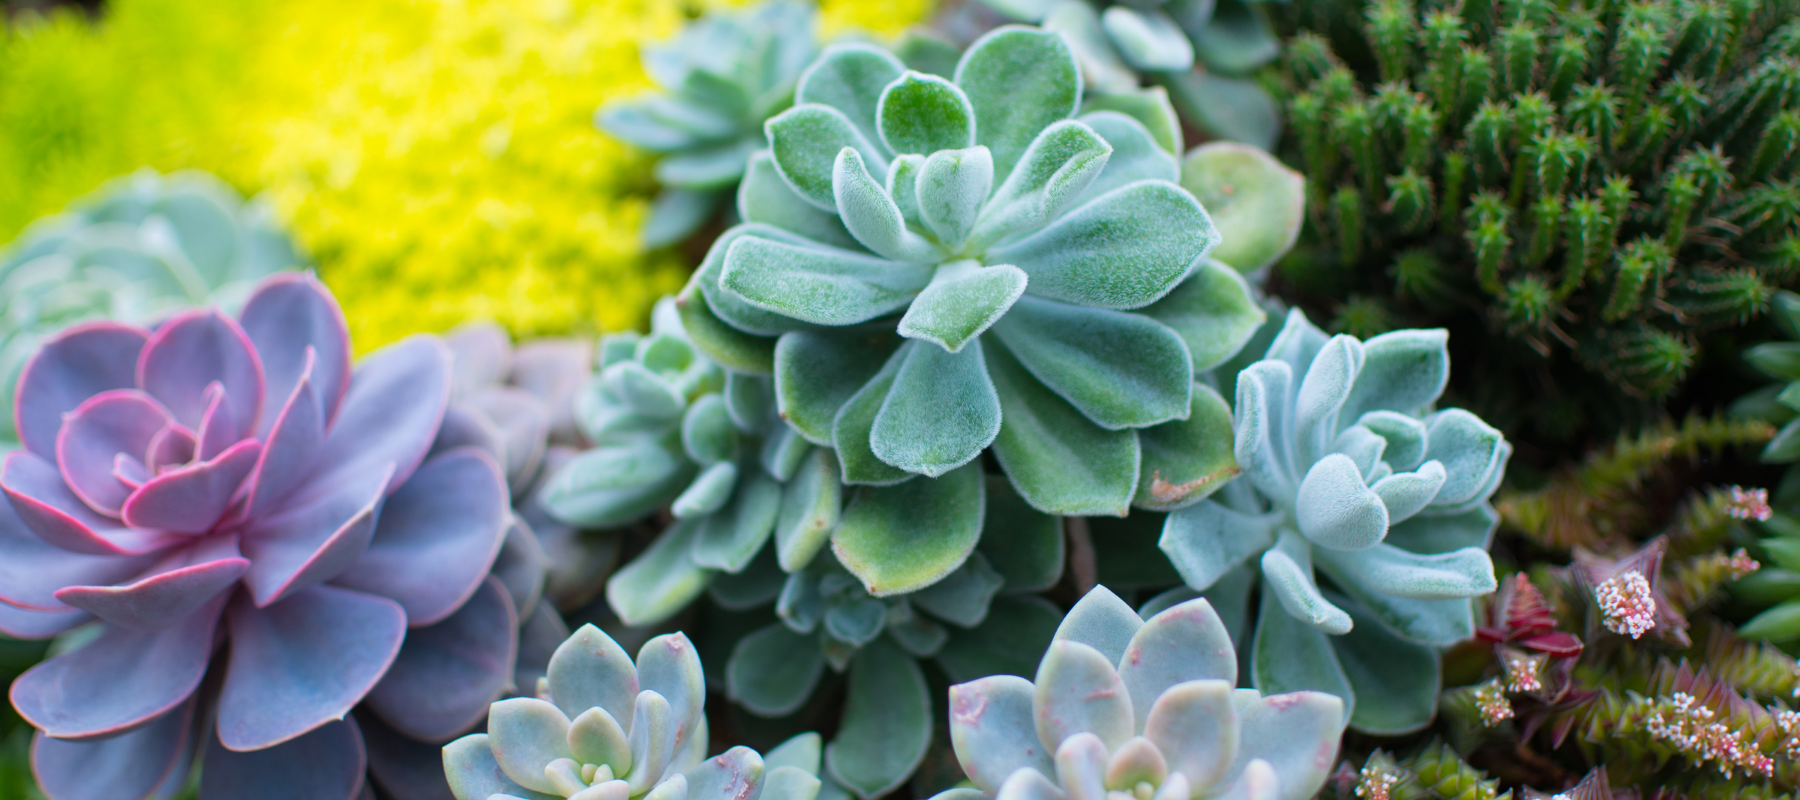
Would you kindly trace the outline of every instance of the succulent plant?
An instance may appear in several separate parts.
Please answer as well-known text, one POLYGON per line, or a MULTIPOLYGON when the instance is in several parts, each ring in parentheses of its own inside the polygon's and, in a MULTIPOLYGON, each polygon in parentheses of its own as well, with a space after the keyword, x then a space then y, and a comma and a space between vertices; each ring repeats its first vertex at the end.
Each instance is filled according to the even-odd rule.
MULTIPOLYGON (((239 304, 255 282, 279 270, 305 266, 305 260, 287 234, 272 221, 269 207, 261 201, 248 202, 217 178, 197 171, 162 175, 146 170, 111 181, 70 205, 66 212, 36 221, 0 254, 0 401, 9 409, 20 370, 45 337, 76 323, 98 319, 152 322, 183 308, 211 303, 239 304)), ((0 423, 0 451, 19 446, 10 413, 0 423)))
POLYGON ((1280 130, 1277 103, 1250 74, 1278 57, 1281 44, 1258 0, 980 0, 1013 21, 1032 23, 1063 34, 1078 56, 1088 86, 1107 97, 1099 102, 1128 102, 1146 81, 1167 92, 1184 118, 1212 135, 1269 149, 1275 145, 1280 130))
POLYGON ((627 142, 660 155, 654 175, 664 187, 644 225, 641 237, 646 248, 662 247, 684 239, 716 215, 742 177, 751 154, 766 147, 763 122, 791 105, 798 76, 817 55, 815 12, 811 3, 774 0, 738 11, 714 11, 684 27, 670 42, 642 47, 644 70, 665 90, 610 103, 599 111, 595 120, 602 129, 627 142))
MULTIPOLYGON (((1757 419, 1781 426, 1759 456, 1763 462, 1790 464, 1800 461, 1800 331, 1800 296, 1788 291, 1779 291, 1773 295, 1769 316, 1788 341, 1775 341, 1758 344, 1744 351, 1743 360, 1760 373, 1779 381, 1739 399, 1732 408, 1733 415, 1742 418, 1757 419)), ((1784 490, 1784 494, 1792 495, 1792 490, 1784 490)), ((1777 505, 1789 505, 1778 500, 1777 505)))
MULTIPOLYGON (((944 488, 980 485, 975 459, 989 445, 1019 494, 1044 513, 1124 515, 1132 505, 1166 508, 1199 500, 1227 475, 1225 402, 1192 376, 1233 355, 1264 316, 1233 269, 1204 258, 1220 238, 1200 205, 1176 184, 1178 164, 1138 120, 1101 110, 1070 120, 1081 104, 1079 73, 1072 51, 1057 34, 1012 25, 987 34, 962 56, 954 82, 905 70, 895 58, 870 46, 831 47, 801 80, 796 107, 769 121, 771 151, 753 158, 738 200, 745 223, 722 235, 681 297, 682 313, 697 343, 730 369, 773 374, 778 409, 804 439, 835 448, 845 484, 894 485, 925 475, 944 488)), ((841 560, 871 587, 883 585, 841 532, 834 540, 841 560)))
POLYGON ((1299 287, 1375 306, 1343 315, 1370 336, 1388 325, 1451 325, 1469 339, 1500 332, 1516 346, 1486 346, 1484 367, 1462 391, 1551 431, 1578 432, 1591 417, 1602 438, 1631 423, 1629 398, 1660 398, 1681 387, 1700 356, 1700 333, 1738 326, 1765 310, 1774 287, 1792 278, 1799 249, 1800 189, 1794 182, 1800 131, 1800 68, 1792 4, 1736 2, 1557 3, 1546 0, 1503 0, 1443 8, 1404 0, 1378 0, 1367 5, 1303 2, 1294 8, 1301 29, 1286 52, 1297 92, 1289 103, 1291 161, 1306 171, 1314 199, 1313 237, 1283 272, 1299 287))
POLYGON ((307 797, 352 799, 365 787, 364 737, 346 713, 359 704, 384 724, 419 739, 453 736, 470 726, 514 678, 519 612, 507 585, 490 575, 511 519, 502 468, 477 447, 434 450, 450 392, 450 353, 436 338, 418 336, 381 349, 353 368, 343 317, 330 293, 309 275, 287 274, 263 280, 235 318, 210 309, 178 313, 151 331, 116 322, 87 322, 49 339, 22 371, 14 409, 24 449, 6 456, 0 480, 10 506, 0 518, 0 632, 42 639, 94 621, 90 642, 35 666, 11 684, 12 705, 40 732, 33 750, 35 773, 52 799, 143 798, 181 783, 193 756, 203 753, 202 799, 262 797, 271 780, 307 797))
POLYGON ((443 748, 444 769, 457 800, 572 798, 590 800, 650 797, 659 800, 723 800, 764 796, 776 800, 812 800, 819 792, 820 737, 804 733, 770 752, 767 758, 741 745, 707 760, 708 730, 704 713, 705 677, 691 642, 681 633, 658 636, 645 643, 634 662, 612 638, 588 624, 558 647, 536 697, 513 698, 494 703, 489 711, 487 731, 462 738, 443 748))
POLYGON ((1511 447, 1500 433, 1464 409, 1431 410, 1449 377, 1447 334, 1441 330, 1404 330, 1361 341, 1346 335, 1328 337, 1294 309, 1262 358, 1235 377, 1235 456, 1245 475, 1209 500, 1168 515, 1160 545, 1188 586, 1196 590, 1237 593, 1230 607, 1244 608, 1253 572, 1260 572, 1261 591, 1250 668, 1251 685, 1265 692, 1320 690, 1342 697, 1354 729, 1386 733, 1414 730, 1431 721, 1440 680, 1437 650, 1475 635, 1472 599, 1498 588, 1486 547, 1499 518, 1487 500, 1499 484, 1511 447))
POLYGON ((1329 694, 1311 691, 1264 696, 1254 689, 1236 689, 1238 660, 1224 622, 1205 599, 1187 600, 1145 620, 1103 586, 1084 595, 1061 624, 1032 681, 1006 674, 960 684, 950 689, 951 737, 957 756, 975 789, 953 789, 937 796, 943 800, 988 797, 1029 798, 1092 798, 1119 796, 1181 800, 1216 797, 1303 800, 1319 792, 1336 757, 1345 714, 1344 702, 1329 694))

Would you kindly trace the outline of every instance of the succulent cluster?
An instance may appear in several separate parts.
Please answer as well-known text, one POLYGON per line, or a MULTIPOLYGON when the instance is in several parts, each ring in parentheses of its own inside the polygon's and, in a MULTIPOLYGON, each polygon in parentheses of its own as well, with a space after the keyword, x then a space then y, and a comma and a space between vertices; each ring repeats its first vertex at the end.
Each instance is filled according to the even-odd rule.
POLYGON ((1189 798, 1245 798, 1257 800, 1302 800, 1313 797, 1324 783, 1336 755, 1345 717, 1345 703, 1330 694, 1309 691, 1267 695, 1236 687, 1238 660, 1224 622, 1205 599, 1193 599, 1171 607, 1145 620, 1104 587, 1092 590, 1069 611, 1031 681, 1003 674, 951 687, 951 735, 957 758, 975 789, 956 788, 937 796, 942 800, 985 798, 1091 798, 1125 796, 1174 800, 1189 798))
POLYGON ((583 626, 557 648, 534 696, 494 702, 487 714, 487 731, 462 738, 443 748, 444 769, 456 800, 559 798, 590 800, 647 797, 657 800, 726 800, 764 796, 776 800, 812 800, 819 792, 820 739, 816 734, 802 734, 763 756, 746 747, 734 747, 708 760, 708 728, 704 714, 705 676, 691 642, 680 632, 651 638, 634 660, 613 639, 593 626, 583 626))
MULTIPOLYGON (((1562 3, 1545 0, 1503 0, 1442 7, 1402 0, 1380 0, 1367 4, 1301 3, 1293 11, 1299 31, 1286 54, 1295 92, 1288 104, 1293 134, 1285 151, 1307 173, 1313 204, 1310 244, 1286 272, 1298 288, 1338 295, 1341 326, 1363 336, 1400 325, 1445 324, 1467 316, 1472 336, 1502 335, 1520 346, 1485 348, 1508 364, 1469 392, 1502 394, 1520 407, 1602 406, 1612 397, 1662 398, 1682 385, 1699 358, 1701 333, 1740 325, 1765 311, 1774 288, 1791 279, 1800 260, 1800 190, 1794 182, 1800 136, 1800 73, 1792 4, 1735 2, 1562 3), (1545 359, 1586 368, 1558 372, 1547 378, 1545 359)), ((1579 418, 1544 428, 1574 429, 1579 418)))
POLYGON ((1260 582, 1260 603, 1251 659, 1251 684, 1264 692, 1319 690, 1344 698, 1352 728, 1392 734, 1417 729, 1432 720, 1440 677, 1437 649, 1471 638, 1475 632, 1472 598, 1498 588, 1486 548, 1499 517, 1487 500, 1498 487, 1511 447, 1500 433, 1463 409, 1432 410, 1449 376, 1445 331, 1398 330, 1363 342, 1344 334, 1329 338, 1296 310, 1291 312, 1261 359, 1236 376, 1235 457, 1245 476, 1208 500, 1168 515, 1160 545, 1191 589, 1237 595, 1229 607, 1245 609, 1244 593, 1260 582))
MULTIPOLYGON (((240 304, 255 282, 279 270, 303 267, 306 263, 285 231, 273 222, 268 206, 259 201, 245 202, 234 190, 208 174, 192 172, 163 175, 147 170, 112 181, 72 204, 64 213, 37 220, 0 254, 0 403, 9 409, 20 370, 46 337, 77 323, 101 318, 151 324, 185 307, 210 302, 240 304)), ((19 446, 12 416, 0 420, 0 450, 19 446)))
POLYGON ((984 4, 1011 19, 1060 33, 1077 53, 1087 85, 1102 94, 1101 105, 1138 102, 1142 83, 1154 84, 1153 92, 1166 92, 1184 119, 1212 135, 1272 149, 1280 131, 1276 102, 1251 74, 1277 57, 1281 46, 1260 0, 1159 0, 1116 2, 1109 0, 980 0, 984 4))
POLYGON ((270 780, 291 782, 313 796, 353 798, 365 784, 364 738, 347 714, 357 704, 396 730, 439 741, 465 730, 514 679, 520 599, 491 571, 507 537, 510 501, 500 466, 483 451, 439 440, 451 386, 449 350, 432 337, 415 337, 376 352, 353 369, 343 317, 330 294, 308 275, 290 274, 263 280, 235 318, 212 309, 180 312, 152 331, 117 322, 86 322, 49 339, 22 371, 14 408, 24 449, 7 455, 0 478, 9 507, 0 518, 0 630, 14 637, 45 638, 94 621, 89 642, 39 664, 12 683, 12 705, 39 731, 33 765, 45 793, 56 800, 107 797, 141 798, 182 782, 195 755, 204 753, 202 798, 256 797, 270 780))

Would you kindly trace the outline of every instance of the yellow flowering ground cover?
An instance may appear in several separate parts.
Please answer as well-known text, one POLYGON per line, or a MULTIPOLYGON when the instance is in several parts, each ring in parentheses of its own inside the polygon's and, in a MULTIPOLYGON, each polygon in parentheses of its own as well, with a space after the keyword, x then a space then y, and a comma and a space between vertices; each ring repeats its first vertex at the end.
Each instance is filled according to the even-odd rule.
MULTIPOLYGON (((0 149, 0 235, 9 238, 27 221, 136 166, 208 168, 247 191, 269 191, 345 306, 358 347, 365 350, 415 331, 444 329, 471 318, 494 318, 521 335, 636 327, 655 298, 680 286, 688 267, 676 252, 640 253, 635 235, 653 192, 648 158, 594 129, 591 116, 603 101, 650 87, 636 56, 639 41, 667 36, 702 5, 661 0, 113 0, 99 23, 66 14, 19 26, 0 43, 0 149)), ((929 12, 929 0, 834 0, 824 6, 822 26, 829 36, 862 28, 889 35, 929 12)))

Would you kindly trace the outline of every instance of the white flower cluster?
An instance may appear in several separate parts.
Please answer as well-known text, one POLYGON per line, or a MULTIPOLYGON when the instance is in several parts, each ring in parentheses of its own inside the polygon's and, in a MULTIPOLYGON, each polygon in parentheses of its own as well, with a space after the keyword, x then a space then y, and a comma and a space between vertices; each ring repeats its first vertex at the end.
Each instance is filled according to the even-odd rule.
POLYGON ((1596 600, 1603 614, 1603 624, 1607 629, 1636 639, 1654 627, 1656 606, 1649 584, 1642 573, 1636 570, 1631 570, 1606 581, 1595 589, 1596 600))
POLYGON ((1696 761, 1715 761, 1726 779, 1732 777, 1734 770, 1741 769, 1747 774, 1773 775, 1774 760, 1762 754, 1753 741, 1723 721, 1715 721, 1713 710, 1700 703, 1698 699, 1683 692, 1676 692, 1669 700, 1659 703, 1646 722, 1646 729, 1655 737, 1670 743, 1696 761))

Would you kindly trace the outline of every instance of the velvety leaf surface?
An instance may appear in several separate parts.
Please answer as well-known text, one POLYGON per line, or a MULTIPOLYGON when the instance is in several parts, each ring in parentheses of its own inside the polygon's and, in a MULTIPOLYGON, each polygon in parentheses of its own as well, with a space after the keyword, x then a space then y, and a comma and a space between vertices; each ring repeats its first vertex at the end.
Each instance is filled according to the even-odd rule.
POLYGON ((551 516, 566 523, 584 527, 612 527, 643 516, 674 497, 694 476, 694 468, 654 441, 639 441, 626 444, 603 446, 581 453, 564 466, 540 492, 540 500, 551 516))
POLYGON ((829 46, 800 78, 795 97, 796 104, 822 104, 838 111, 871 143, 881 141, 878 126, 880 100, 884 89, 903 75, 905 68, 895 57, 883 49, 869 44, 852 43, 829 46))
POLYGON ((974 241, 984 245, 1030 234, 1056 218, 1083 194, 1107 165, 1112 148, 1098 133, 1081 122, 1064 120, 1052 124, 1033 139, 1014 170, 1000 185, 982 211, 973 234, 974 241))
POLYGON ((848 484, 890 485, 910 480, 916 476, 879 459, 873 451, 871 435, 877 418, 912 344, 888 354, 880 370, 842 404, 833 423, 833 439, 842 470, 843 481, 848 484))
POLYGON ((930 269, 923 265, 898 263, 843 250, 789 244, 747 235, 733 242, 726 254, 720 286, 753 305, 805 322, 828 325, 847 325, 865 321, 902 309, 930 282, 930 269))
POLYGON ((701 520, 700 529, 692 554, 694 563, 704 568, 734 572, 741 572, 767 541, 775 526, 781 508, 782 486, 765 473, 750 467, 725 508, 701 520))
POLYGON ((897 486, 862 488, 850 502, 832 539, 834 554, 876 597, 915 591, 942 579, 966 560, 978 540, 985 511, 984 481, 978 464, 971 464, 934 479, 915 479, 897 486))
POLYGON ((1178 156, 1184 151, 1180 121, 1163 87, 1155 86, 1144 89, 1126 92, 1092 95, 1086 98, 1083 109, 1085 115, 1098 111, 1116 111, 1137 120, 1146 129, 1161 148, 1172 156, 1178 156))
POLYGON ((1179 178, 1180 170, 1173 156, 1159 144, 1148 129, 1138 120, 1117 111, 1087 112, 1078 120, 1096 132, 1112 148, 1103 170, 1084 191, 1082 198, 1094 198, 1118 188, 1142 180, 1159 180, 1173 182, 1179 178))
POLYGON ((1188 507, 1168 515, 1159 545, 1180 573, 1185 584, 1203 591, 1223 576, 1274 544, 1274 532, 1281 519, 1275 514, 1256 516, 1243 514, 1217 503, 1207 502, 1188 507))
POLYGON ((694 541, 701 530, 697 520, 680 520, 663 532, 645 552, 616 572, 607 582, 606 595, 609 606, 629 625, 649 624, 664 619, 678 611, 703 591, 712 571, 698 566, 691 556, 694 541))
POLYGON ((877 640, 859 652, 851 667, 843 717, 836 737, 826 750, 825 760, 830 774, 865 800, 886 794, 906 780, 924 756, 931 738, 931 707, 925 678, 915 661, 886 640, 877 640))
POLYGON ((924 162, 915 181, 914 190, 918 200, 921 221, 947 250, 962 245, 972 231, 993 186, 994 168, 991 152, 983 145, 970 148, 941 150, 932 153, 924 162))
POLYGON ((1135 431, 1113 431, 1102 428, 1045 386, 1019 362, 1008 346, 996 340, 981 348, 1002 406, 1002 424, 992 450, 1019 494, 1034 508, 1050 514, 1079 515, 1125 515, 1138 479, 1139 437, 1135 431))
MULTIPOLYGON (((907 228, 907 219, 886 186, 871 175, 862 157, 855 148, 846 146, 836 154, 833 170, 833 193, 840 218, 852 235, 868 249, 888 259, 905 262, 935 262, 942 256, 942 250, 907 228)), ((896 185, 911 185, 912 181, 895 179, 896 185)))
POLYGON ((1138 434, 1142 456, 1133 504, 1140 508, 1156 510, 1172 510, 1186 507, 1205 499, 1241 473, 1232 453, 1232 421, 1229 407, 1218 393, 1202 382, 1192 385, 1188 417, 1143 429, 1138 434))
POLYGON ((1036 135, 1048 125, 1073 115, 1079 107, 1081 92, 1080 74, 1072 54, 1057 34, 1009 25, 986 35, 971 46, 957 67, 955 82, 967 96, 974 111, 977 143, 988 146, 994 157, 996 179, 1004 181, 1036 135))
POLYGON ((780 175, 797 194, 820 209, 830 212, 837 210, 833 193, 834 161, 839 151, 846 147, 855 148, 869 163, 885 173, 888 159, 874 146, 873 129, 866 135, 839 110, 822 105, 801 105, 786 111, 765 123, 772 159, 780 175))
POLYGON ((1002 587, 1004 579, 989 563, 986 557, 977 552, 972 554, 964 564, 943 579, 908 596, 909 600, 915 608, 928 612, 937 618, 965 628, 975 627, 986 617, 990 602, 1002 587))
POLYGON ((1358 730, 1379 735, 1397 735, 1422 728, 1432 720, 1441 683, 1438 658, 1434 649, 1395 637, 1369 616, 1357 612, 1353 616, 1357 624, 1349 634, 1332 639, 1332 648, 1356 698, 1349 724, 1358 730))
POLYGON ((903 359, 871 428, 869 442, 873 454, 883 462, 910 472, 935 478, 970 462, 996 438, 1001 424, 1001 407, 993 384, 989 378, 978 341, 956 354, 922 342, 908 342, 896 357, 903 359))
POLYGON ((1194 50, 1187 37, 1161 9, 1137 9, 1126 6, 1112 6, 1102 14, 1102 25, 1127 62, 1139 70, 1155 72, 1185 71, 1193 66, 1194 50))
POLYGON ((754 714, 770 717, 781 717, 796 711, 809 698, 823 673, 825 664, 819 648, 812 638, 792 631, 786 625, 776 624, 762 628, 740 639, 733 649, 726 669, 729 696, 754 714))
POLYGON ((1244 279, 1226 265, 1210 257, 1202 259, 1193 273, 1162 299, 1143 309, 1141 313, 1175 330, 1187 345, 1196 374, 1218 366, 1239 353, 1266 319, 1266 314, 1256 303, 1244 279))
POLYGON ((880 96, 877 116, 878 130, 882 141, 892 152, 929 155, 941 150, 956 150, 973 146, 975 137, 974 114, 968 98, 952 83, 942 78, 909 71, 884 89, 880 96))
POLYGON ((747 223, 760 223, 793 232, 811 240, 836 247, 853 248, 860 246, 844 227, 838 216, 831 211, 821 209, 799 194, 781 177, 770 154, 766 151, 751 155, 745 174, 737 189, 737 207, 747 223))
POLYGON ((989 250, 988 261, 1016 264, 1030 276, 1033 295, 1076 304, 1116 309, 1140 308, 1161 298, 1186 275, 1191 265, 1220 241, 1204 211, 1191 196, 1174 185, 1157 181, 1146 181, 1124 186, 1062 216, 1055 223, 1020 242, 989 250))
POLYGON ((909 306, 898 327, 901 336, 931 342, 952 353, 956 353, 999 320, 1026 290, 1027 278, 1018 268, 1008 265, 984 267, 970 261, 940 266, 930 283, 909 306))
POLYGON ((1304 691, 1319 691, 1344 699, 1346 720, 1354 710, 1355 698, 1349 682, 1338 662, 1332 644, 1333 639, 1317 628, 1295 618, 1285 610, 1265 582, 1252 648, 1251 663, 1252 686, 1267 695, 1304 691))
POLYGON ((1071 305, 1030 297, 1021 299, 993 331, 1030 373, 1101 427, 1114 430, 1152 425, 1184 416, 1188 411, 1192 379, 1191 360, 1184 343, 1172 330, 1142 315, 1071 305))
POLYGON ((833 441, 833 424, 839 409, 880 370, 891 352, 892 345, 879 336, 862 337, 822 331, 785 334, 776 344, 774 360, 776 398, 781 417, 814 444, 830 446, 833 441))
POLYGON ((820 448, 813 451, 783 490, 780 510, 775 529, 775 546, 781 570, 792 573, 804 568, 828 542, 842 515, 844 489, 839 479, 839 466, 832 450, 820 448))

